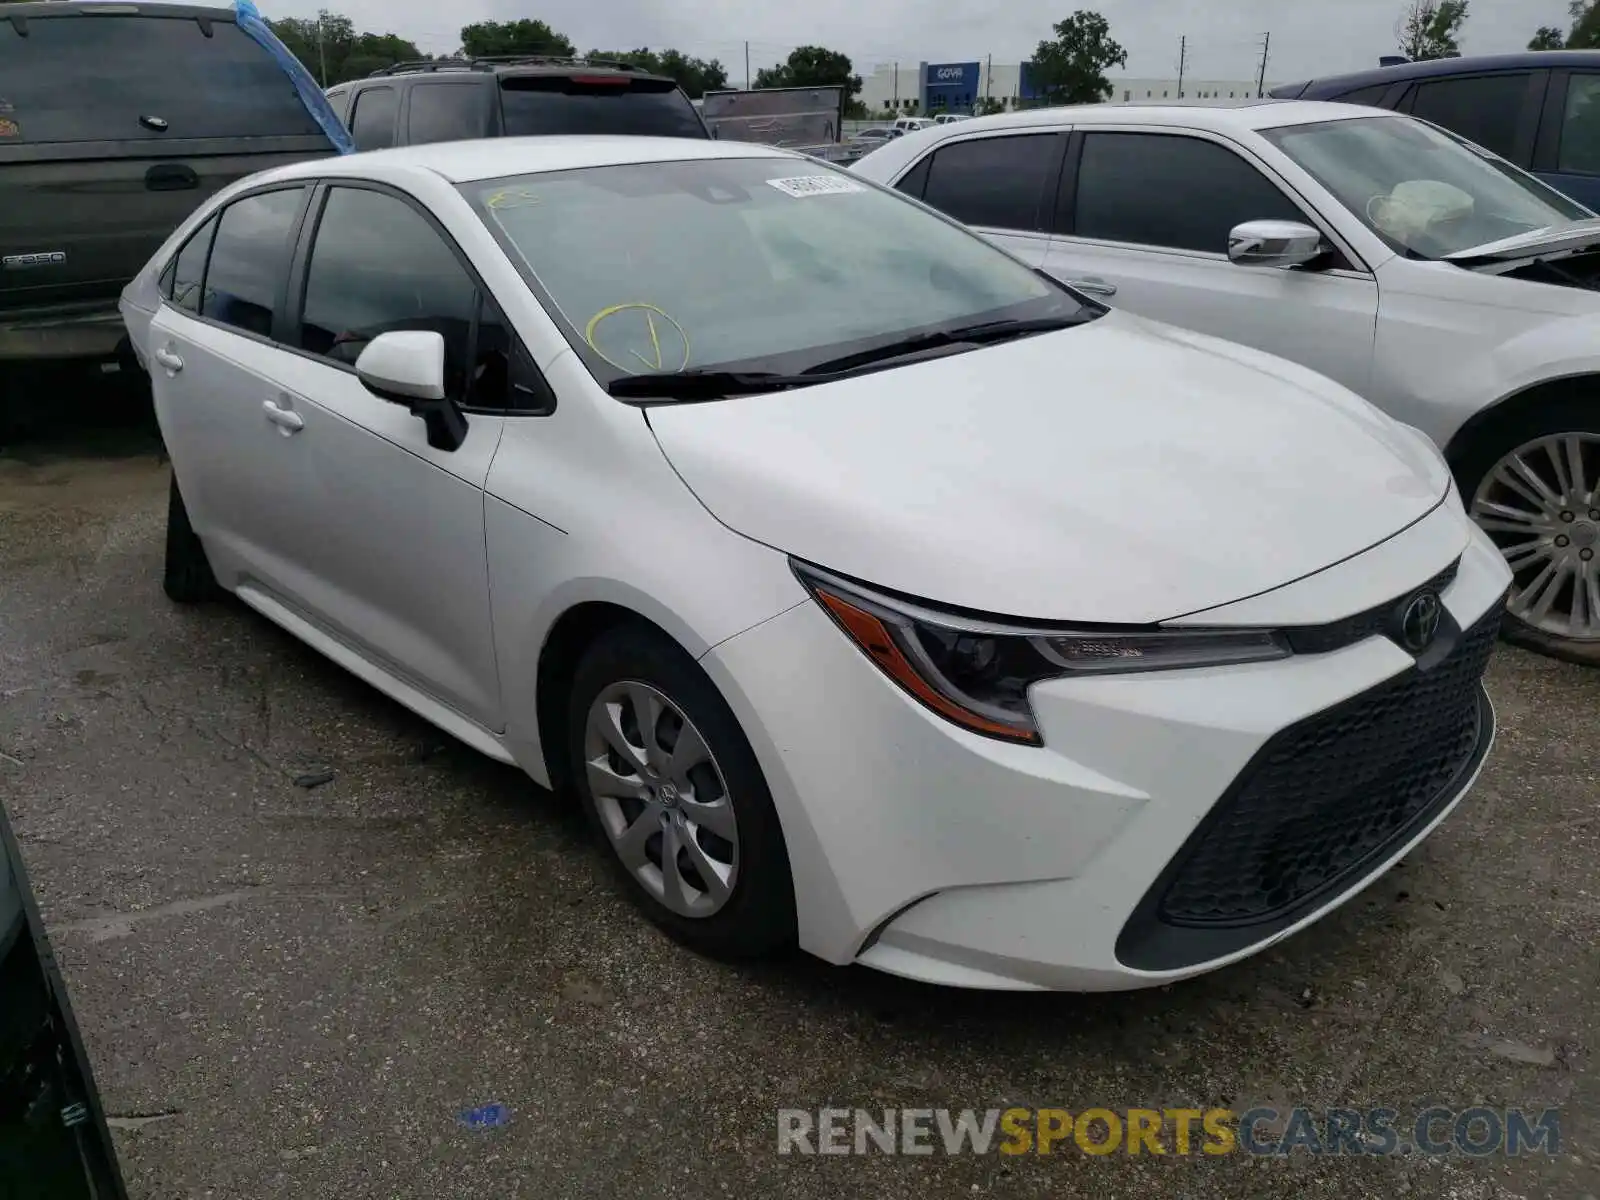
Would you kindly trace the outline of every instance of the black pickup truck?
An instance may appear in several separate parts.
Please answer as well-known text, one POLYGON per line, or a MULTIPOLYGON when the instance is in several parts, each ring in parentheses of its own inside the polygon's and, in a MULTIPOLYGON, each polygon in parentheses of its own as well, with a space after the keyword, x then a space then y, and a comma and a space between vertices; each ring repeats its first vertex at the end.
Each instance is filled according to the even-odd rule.
POLYGON ((0 390, 22 362, 115 358, 126 343, 117 305, 120 292, 177 225, 205 199, 244 175, 293 161, 333 155, 348 145, 347 136, 310 78, 266 30, 249 2, 227 8, 51 0, 0 5, 0 390))

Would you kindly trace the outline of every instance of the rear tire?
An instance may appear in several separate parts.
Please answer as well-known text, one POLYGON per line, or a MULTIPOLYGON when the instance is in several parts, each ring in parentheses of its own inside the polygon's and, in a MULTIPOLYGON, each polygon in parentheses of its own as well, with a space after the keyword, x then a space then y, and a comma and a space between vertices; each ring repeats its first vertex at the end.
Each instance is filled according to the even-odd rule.
POLYGON ((1503 640, 1541 654, 1581 665, 1600 666, 1600 419, 1593 397, 1568 395, 1553 398, 1531 411, 1509 416, 1481 432, 1459 457, 1455 471, 1459 491, 1470 514, 1500 547, 1516 575, 1502 628, 1503 640), (1548 611, 1541 617, 1533 608, 1546 586, 1554 592, 1548 611), (1512 456, 1516 455, 1534 472, 1543 488, 1528 480, 1512 456), (1582 618, 1586 627, 1573 634, 1573 614, 1582 618), (1582 469, 1581 485, 1574 468, 1574 455, 1582 469), (1584 600, 1573 599, 1578 588, 1587 589, 1584 600), (1545 572, 1561 571, 1560 581, 1545 572))
POLYGON ((172 601, 182 604, 195 604, 216 598, 221 592, 198 535, 193 530, 175 475, 170 482, 163 583, 165 593, 172 601))
POLYGON ((586 651, 577 669, 570 698, 567 752, 571 777, 586 816, 624 890, 651 920, 680 942, 713 958, 736 960, 775 956, 791 949, 797 939, 794 888, 779 819, 758 762, 731 709, 702 670, 683 649, 652 627, 638 621, 607 631, 586 651))

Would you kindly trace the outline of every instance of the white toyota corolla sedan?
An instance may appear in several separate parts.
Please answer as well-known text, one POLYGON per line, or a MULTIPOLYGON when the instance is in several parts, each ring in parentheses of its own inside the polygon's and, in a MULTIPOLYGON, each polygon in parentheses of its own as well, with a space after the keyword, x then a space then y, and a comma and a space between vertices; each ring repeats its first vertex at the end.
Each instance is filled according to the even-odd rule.
POLYGON ((977 988, 1119 989, 1164 983, 1242 959, 1315 920, 1375 879, 1457 805, 1485 761, 1495 722, 1481 683, 1510 575, 1492 543, 1469 520, 1436 448, 1324 377, 1263 353, 1105 309, 914 202, 807 157, 746 143, 564 137, 443 144, 301 164, 248 178, 201 206, 126 291, 123 313, 149 371, 173 468, 165 588, 179 602, 225 590, 466 743, 580 798, 629 891, 664 928, 702 951, 739 957, 798 945, 829 961, 977 988))

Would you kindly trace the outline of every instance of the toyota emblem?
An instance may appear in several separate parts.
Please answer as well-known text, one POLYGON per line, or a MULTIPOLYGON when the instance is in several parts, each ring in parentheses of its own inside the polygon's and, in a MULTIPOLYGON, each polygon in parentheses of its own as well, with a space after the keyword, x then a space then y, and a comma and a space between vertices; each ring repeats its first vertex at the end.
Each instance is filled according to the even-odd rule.
POLYGON ((1406 648, 1413 653, 1420 653, 1432 643, 1438 631, 1441 619, 1442 609, 1440 598, 1433 591, 1424 591, 1411 598, 1406 604, 1400 616, 1400 628, 1401 638, 1406 648))

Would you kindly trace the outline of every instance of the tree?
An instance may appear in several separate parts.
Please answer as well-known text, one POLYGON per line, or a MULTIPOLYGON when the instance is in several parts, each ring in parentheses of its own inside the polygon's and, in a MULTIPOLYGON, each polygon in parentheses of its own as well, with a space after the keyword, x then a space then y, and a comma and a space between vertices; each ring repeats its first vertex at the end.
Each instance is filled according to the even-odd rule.
POLYGON ((1460 57, 1458 40, 1469 9, 1469 0, 1410 0, 1410 4, 1401 19, 1396 31, 1400 52, 1413 61, 1460 57))
POLYGON ((725 89, 727 85, 727 70, 719 60, 705 60, 685 55, 674 48, 658 52, 645 48, 631 51, 617 51, 591 50, 587 57, 629 63, 647 71, 673 78, 691 99, 701 98, 705 92, 725 89))
POLYGON ((1053 26, 1054 39, 1039 42, 1030 65, 1031 78, 1034 88, 1048 105, 1095 103, 1108 99, 1113 89, 1105 74, 1109 68, 1126 66, 1128 52, 1109 36, 1109 23, 1100 13, 1080 10, 1053 26))
POLYGON ((322 10, 315 19, 286 18, 269 23, 280 39, 325 87, 365 76, 395 63, 427 58, 416 45, 393 34, 357 33, 349 18, 322 10))
POLYGON ((1559 28, 1549 26, 1539 27, 1534 37, 1528 45, 1528 49, 1535 51, 1557 50, 1565 48, 1565 38, 1559 28))
POLYGON ((1600 47, 1600 6, 1592 0, 1573 0, 1568 9, 1572 24, 1565 40, 1564 49, 1590 49, 1600 47))
POLYGON ((569 57, 575 54, 574 46, 565 36, 556 32, 545 22, 531 18, 506 22, 486 21, 461 28, 462 53, 470 58, 496 55, 545 55, 569 57))
POLYGON ((863 85, 861 76, 853 74, 853 64, 847 55, 817 46, 803 46, 793 50, 784 63, 757 71, 752 87, 759 88, 842 86, 845 90, 846 108, 850 108, 863 85))
POLYGON ((1004 100, 986 96, 977 98, 974 109, 974 115, 978 116, 995 115, 1005 111, 1005 104, 1004 100))

